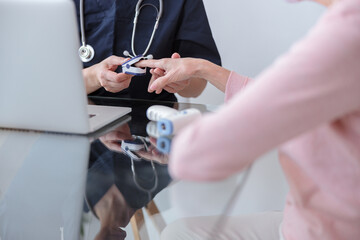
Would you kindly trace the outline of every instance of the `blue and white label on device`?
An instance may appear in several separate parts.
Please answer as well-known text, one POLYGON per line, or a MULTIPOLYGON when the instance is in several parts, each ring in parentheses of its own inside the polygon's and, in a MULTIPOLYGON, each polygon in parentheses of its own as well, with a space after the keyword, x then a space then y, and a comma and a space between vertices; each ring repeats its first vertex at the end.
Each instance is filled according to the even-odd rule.
POLYGON ((168 154, 170 153, 171 145, 171 139, 170 139, 166 137, 159 137, 157 140, 157 146, 156 146, 157 148, 161 153, 168 154))
POLYGON ((161 136, 169 136, 173 134, 173 129, 174 129, 172 121, 171 121, 167 119, 160 119, 157 123, 157 125, 158 131, 161 136))
POLYGON ((144 59, 143 55, 139 55, 135 57, 130 59, 121 65, 122 67, 122 71, 123 73, 137 76, 141 76, 146 74, 146 68, 142 68, 136 67, 133 65, 140 61, 144 59))

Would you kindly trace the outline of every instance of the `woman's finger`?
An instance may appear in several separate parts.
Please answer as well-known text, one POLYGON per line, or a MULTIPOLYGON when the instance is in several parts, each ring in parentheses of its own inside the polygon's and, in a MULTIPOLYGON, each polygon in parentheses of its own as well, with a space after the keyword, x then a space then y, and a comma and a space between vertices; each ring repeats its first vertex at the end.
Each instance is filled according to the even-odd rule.
POLYGON ((163 63, 163 61, 161 60, 142 60, 135 64, 136 67, 141 67, 145 68, 143 67, 155 68, 159 68, 163 69, 164 68, 163 63))
POLYGON ((166 91, 170 93, 177 93, 180 89, 175 88, 171 87, 168 85, 163 89, 166 91))
POLYGON ((149 90, 151 91, 155 91, 157 92, 164 88, 168 83, 169 79, 168 75, 163 76, 158 78, 150 85, 149 90))

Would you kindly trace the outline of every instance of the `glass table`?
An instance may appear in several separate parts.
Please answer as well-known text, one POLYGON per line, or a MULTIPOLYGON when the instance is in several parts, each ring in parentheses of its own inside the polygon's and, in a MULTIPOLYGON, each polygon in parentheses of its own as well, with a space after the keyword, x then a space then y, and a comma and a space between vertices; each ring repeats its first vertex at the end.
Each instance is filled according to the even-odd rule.
MULTIPOLYGON (((216 110, 217 106, 183 103, 92 97, 88 104, 132 107, 132 113, 89 135, 79 135, 0 129, 0 240, 43 239, 57 239, 61 240, 86 239, 170 239, 172 235, 181 236, 184 223, 197 217, 212 217, 213 221, 207 227, 204 239, 217 239, 216 234, 226 222, 224 216, 231 212, 244 213, 263 209, 258 207, 245 209, 242 201, 251 202, 252 198, 235 198, 243 189, 242 196, 246 194, 247 172, 218 182, 200 182, 174 181, 168 171, 170 138, 160 141, 155 135, 150 133, 151 122, 146 118, 146 110, 153 105, 163 105, 178 109, 197 108, 203 113, 216 110)), ((284 203, 280 200, 268 208, 280 208, 284 203)), ((279 187, 286 192, 286 185, 279 187)))

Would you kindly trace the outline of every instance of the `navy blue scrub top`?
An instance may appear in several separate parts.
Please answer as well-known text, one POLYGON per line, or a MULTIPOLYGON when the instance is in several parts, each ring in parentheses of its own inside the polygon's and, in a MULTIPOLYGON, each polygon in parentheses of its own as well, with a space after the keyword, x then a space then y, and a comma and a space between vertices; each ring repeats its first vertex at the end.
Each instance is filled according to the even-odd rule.
POLYGON ((96 140, 91 144, 91 148, 89 166, 87 177, 86 191, 87 205, 83 205, 86 212, 94 207, 99 200, 104 196, 111 186, 115 184, 124 197, 129 206, 135 209, 139 209, 147 205, 155 196, 157 194, 169 184, 172 180, 169 174, 167 165, 165 165, 154 162, 155 172, 150 161, 142 159, 134 161, 134 169, 136 176, 134 174, 131 169, 131 159, 123 153, 111 151, 98 140, 96 140), (146 189, 152 189, 155 185, 155 176, 157 179, 157 186, 150 193, 139 188, 139 185, 146 189), (134 180, 135 176, 136 178, 137 184, 134 180))
MULTIPOLYGON (((163 13, 152 44, 147 54, 152 54, 155 59, 166 58, 170 57, 172 53, 177 52, 183 57, 193 57, 206 59, 216 64, 221 65, 221 59, 213 38, 205 10, 202 0, 163 0, 163 13)), ((84 64, 84 68, 91 66, 100 62, 109 56, 114 55, 123 57, 124 50, 128 50, 132 55, 131 46, 131 40, 135 10, 136 5, 138 1, 134 0, 84 0, 85 24, 86 43, 92 46, 95 50, 95 56, 93 60, 84 64)), ((111 93, 102 88, 89 95, 96 96, 102 96, 157 100, 176 101, 175 95, 164 91, 160 94, 148 93, 147 89, 151 74, 148 72, 146 76, 138 77, 133 77, 129 88, 117 93, 111 93)), ((135 53, 142 54, 145 50, 149 41, 157 15, 155 8, 147 6, 142 9, 139 15, 135 37, 135 53)), ((144 0, 143 3, 151 3, 158 7, 159 3, 158 0, 144 0)), ((75 2, 79 20, 79 0, 74 0, 75 2)), ((121 67, 116 71, 121 72, 121 67)))

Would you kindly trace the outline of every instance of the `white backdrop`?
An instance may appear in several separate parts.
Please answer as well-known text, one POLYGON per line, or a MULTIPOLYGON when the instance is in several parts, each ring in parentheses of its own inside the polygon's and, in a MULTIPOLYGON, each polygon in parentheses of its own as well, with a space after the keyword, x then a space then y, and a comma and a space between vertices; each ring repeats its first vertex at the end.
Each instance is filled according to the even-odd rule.
MULTIPOLYGON (((204 0, 204 2, 214 37, 221 55, 224 67, 230 69, 247 76, 254 77, 273 62, 276 57, 287 51, 292 44, 306 34, 306 33, 322 14, 325 8, 315 3, 309 1, 305 1, 300 3, 289 3, 284 0, 204 0)), ((224 95, 214 87, 209 84, 201 96, 195 99, 190 99, 190 101, 196 103, 219 104, 223 103, 224 95)), ((179 98, 179 101, 186 101, 186 99, 179 98)))

